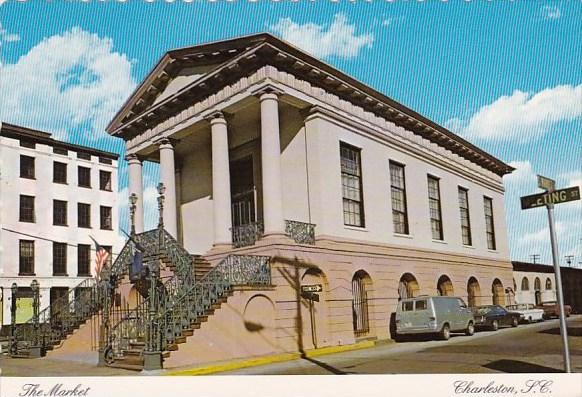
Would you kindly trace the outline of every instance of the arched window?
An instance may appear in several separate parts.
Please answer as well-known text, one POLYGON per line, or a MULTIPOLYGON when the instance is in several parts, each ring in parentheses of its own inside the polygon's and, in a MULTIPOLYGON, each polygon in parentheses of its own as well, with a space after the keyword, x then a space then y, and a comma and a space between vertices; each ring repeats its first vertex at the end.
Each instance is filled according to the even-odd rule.
POLYGON ((522 280, 521 286, 521 290, 524 291, 528 291, 529 289, 529 281, 525 276, 522 280))
POLYGON ((548 277, 546 280, 545 285, 545 289, 547 290, 551 290, 552 288, 552 282, 550 278, 548 277))
POLYGON ((369 321, 368 304, 367 299, 368 288, 371 284, 371 278, 365 271, 361 270, 356 272, 352 280, 352 291, 353 299, 352 303, 353 325, 354 332, 356 336, 362 336, 367 334, 370 330, 369 321))
POLYGON ((468 282, 467 288, 468 298, 468 306, 470 307, 474 307, 479 305, 480 301, 480 287, 478 282, 476 278, 472 277, 471 277, 468 282))
POLYGON ((500 280, 496 278, 493 282, 492 287, 492 300, 494 305, 499 305, 504 306, 505 304, 504 288, 500 280))
POLYGON ((413 275, 409 273, 405 273, 401 278, 399 282, 399 289, 398 287, 399 299, 411 298, 419 295, 420 290, 419 285, 416 279, 413 275))
POLYGON ((541 290, 541 282, 539 278, 540 277, 536 277, 535 281, 534 282, 534 290, 537 291, 541 290))
POLYGON ((445 275, 442 275, 437 282, 437 291, 440 296, 453 296, 454 294, 453 285, 449 277, 445 275))

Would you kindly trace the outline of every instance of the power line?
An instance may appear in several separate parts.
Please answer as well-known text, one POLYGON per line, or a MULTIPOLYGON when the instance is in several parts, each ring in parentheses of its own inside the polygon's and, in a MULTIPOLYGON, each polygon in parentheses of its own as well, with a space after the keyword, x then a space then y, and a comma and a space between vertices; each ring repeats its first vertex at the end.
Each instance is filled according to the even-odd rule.
MULTIPOLYGON (((29 234, 13 230, 6 228, 3 227, 2 230, 20 235, 37 239, 51 242, 55 243, 59 243, 64 244, 60 241, 58 241, 47 238, 29 234)), ((63 243, 69 246, 77 248, 78 246, 73 244, 67 243, 63 243)), ((93 248, 93 244, 88 244, 91 246, 90 251, 96 252, 94 251, 97 251, 93 248)), ((113 256, 117 256, 120 254, 118 253, 113 253, 112 251, 111 255, 113 256)))

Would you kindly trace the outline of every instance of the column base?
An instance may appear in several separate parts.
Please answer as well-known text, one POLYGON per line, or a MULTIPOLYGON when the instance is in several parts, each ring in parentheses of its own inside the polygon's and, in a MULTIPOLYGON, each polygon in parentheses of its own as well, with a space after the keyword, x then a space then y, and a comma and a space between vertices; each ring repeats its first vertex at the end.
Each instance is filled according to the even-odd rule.
POLYGON ((39 358, 44 356, 42 350, 40 346, 33 346, 28 349, 29 353, 29 357, 34 358, 39 358))
POLYGON ((143 352, 144 360, 144 364, 143 371, 149 371, 163 369, 163 361, 161 352, 143 352))

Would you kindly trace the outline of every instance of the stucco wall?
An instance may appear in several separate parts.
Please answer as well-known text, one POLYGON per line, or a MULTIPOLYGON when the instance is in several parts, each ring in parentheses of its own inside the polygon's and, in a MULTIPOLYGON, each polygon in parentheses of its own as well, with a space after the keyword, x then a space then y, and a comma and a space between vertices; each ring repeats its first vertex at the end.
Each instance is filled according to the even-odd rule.
POLYGON ((528 272, 514 271, 514 277, 516 288, 516 303, 525 303, 536 304, 535 293, 536 293, 535 282, 536 278, 540 278, 540 292, 541 302, 556 301, 556 292, 555 288, 556 286, 554 273, 528 272), (522 290, 522 282, 524 278, 527 278, 529 286, 529 290, 522 290), (551 282, 551 289, 546 289, 546 282, 549 278, 551 282))

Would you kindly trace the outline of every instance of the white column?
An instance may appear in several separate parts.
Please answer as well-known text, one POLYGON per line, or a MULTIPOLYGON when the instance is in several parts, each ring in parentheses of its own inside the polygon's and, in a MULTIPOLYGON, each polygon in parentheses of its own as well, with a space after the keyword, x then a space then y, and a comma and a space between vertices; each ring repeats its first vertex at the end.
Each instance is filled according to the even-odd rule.
POLYGON ((214 245, 232 245, 232 238, 231 197, 230 180, 228 139, 227 124, 223 114, 219 112, 212 114, 210 121, 211 126, 212 152, 212 182, 214 218, 214 245))
POLYGON ((160 182, 164 184, 165 188, 165 197, 163 213, 164 219, 164 228, 175 238, 177 238, 177 220, 176 191, 175 170, 174 147, 169 139, 163 139, 159 141, 160 163, 160 182))
POLYGON ((124 158, 128 163, 128 173, 129 179, 128 192, 128 196, 134 193, 137 197, 135 216, 135 227, 136 233, 140 233, 144 231, 144 222, 143 199, 142 167, 142 161, 134 154, 130 154, 124 158))
POLYGON ((284 234, 284 225, 282 203, 281 168, 280 155, 280 133, 278 103, 278 94, 274 91, 268 89, 259 93, 261 120, 261 141, 262 175, 263 203, 264 235, 284 234))

